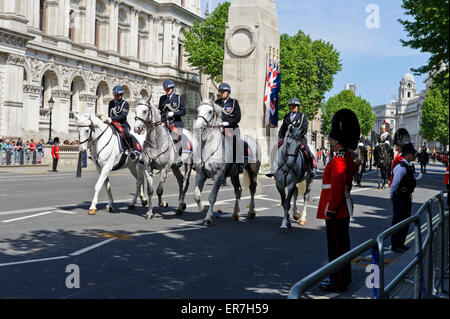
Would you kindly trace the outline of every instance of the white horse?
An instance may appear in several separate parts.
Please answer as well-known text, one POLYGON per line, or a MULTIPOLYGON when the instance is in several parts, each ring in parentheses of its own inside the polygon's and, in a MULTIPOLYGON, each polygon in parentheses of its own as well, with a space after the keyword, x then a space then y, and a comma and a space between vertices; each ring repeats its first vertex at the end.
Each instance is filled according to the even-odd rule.
MULTIPOLYGON (((163 190, 163 186, 168 176, 169 170, 171 169, 178 182, 179 188, 179 203, 176 211, 176 215, 181 215, 186 208, 185 197, 189 184, 189 180, 193 166, 193 152, 195 149, 195 141, 191 133, 185 129, 182 130, 183 135, 192 146, 192 152, 183 152, 181 158, 185 168, 184 177, 181 172, 180 168, 176 166, 176 160, 179 155, 176 152, 172 137, 166 125, 166 121, 162 121, 160 111, 152 105, 149 98, 148 100, 140 99, 136 102, 135 132, 140 134, 146 130, 147 134, 144 144, 142 158, 145 165, 145 175, 147 182, 147 189, 149 200, 149 207, 145 217, 151 220, 154 216, 152 204, 153 186, 153 170, 158 170, 161 176, 157 191, 160 207, 167 207, 168 203, 162 200, 163 190)), ((177 143, 181 144, 185 139, 177 143)))
MULTIPOLYGON (((195 153, 196 177, 196 186, 194 194, 194 198, 198 206, 200 212, 204 212, 204 206, 201 201, 201 194, 205 182, 207 178, 214 178, 214 184, 209 196, 209 207, 206 217, 203 222, 203 226, 212 226, 213 207, 217 197, 223 178, 229 176, 234 187, 236 199, 232 220, 239 221, 239 203, 242 191, 239 178, 239 174, 237 170, 233 168, 232 158, 233 148, 229 143, 225 142, 225 148, 223 151, 223 143, 224 139, 220 127, 222 122, 221 117, 222 111, 220 107, 208 101, 204 101, 198 108, 198 116, 194 126, 194 131, 198 149, 195 153)), ((254 197, 257 191, 258 181, 258 174, 261 164, 261 152, 258 143, 253 139, 245 135, 245 140, 247 141, 250 148, 254 153, 254 161, 244 161, 244 178, 248 185, 251 197, 247 219, 254 218, 256 215, 254 197)), ((236 161, 244 159, 236 156, 236 161)))
MULTIPOLYGON (((144 196, 143 188, 144 170, 143 164, 139 164, 139 159, 132 160, 129 156, 123 155, 119 145, 119 139, 115 131, 111 126, 104 123, 96 116, 88 114, 75 114, 77 122, 80 141, 80 151, 84 152, 89 148, 94 162, 100 175, 95 187, 95 193, 89 211, 89 215, 95 215, 97 210, 96 208, 99 192, 104 184, 108 197, 108 203, 104 211, 109 212, 113 212, 113 198, 112 196, 109 175, 113 169, 128 168, 132 174, 136 179, 136 192, 134 197, 127 209, 133 210, 137 200, 137 196, 140 196, 141 202, 144 207, 148 204, 144 196)), ((138 142, 143 143, 142 137, 139 137, 138 142)))

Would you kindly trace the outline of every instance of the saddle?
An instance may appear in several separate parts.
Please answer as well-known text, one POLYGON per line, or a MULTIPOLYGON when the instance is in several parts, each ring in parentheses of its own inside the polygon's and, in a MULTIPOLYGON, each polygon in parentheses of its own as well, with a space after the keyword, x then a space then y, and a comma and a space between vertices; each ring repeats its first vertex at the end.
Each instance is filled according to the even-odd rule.
MULTIPOLYGON (((112 122, 111 125, 118 135, 119 137, 119 142, 122 152, 125 152, 128 148, 128 141, 126 138, 123 128, 121 124, 117 122, 112 122)), ((134 149, 132 150, 135 151, 139 154, 143 153, 142 152, 142 147, 139 142, 134 136, 130 134, 132 138, 133 144, 130 146, 134 149)))

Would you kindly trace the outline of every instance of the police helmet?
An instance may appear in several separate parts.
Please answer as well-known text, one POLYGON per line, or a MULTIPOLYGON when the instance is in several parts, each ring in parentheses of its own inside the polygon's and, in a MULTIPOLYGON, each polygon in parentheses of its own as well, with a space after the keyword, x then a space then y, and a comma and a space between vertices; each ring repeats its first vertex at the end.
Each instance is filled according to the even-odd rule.
POLYGON ((227 92, 231 93, 231 88, 229 84, 227 83, 222 83, 221 85, 220 83, 218 90, 221 91, 229 91, 227 92))
POLYGON ((119 86, 115 86, 113 89, 113 95, 123 95, 124 93, 124 88, 122 86, 118 85, 119 86))
POLYGON ((166 90, 170 89, 171 88, 175 88, 175 83, 171 80, 168 80, 164 81, 163 85, 163 89, 166 90))
POLYGON ((295 98, 291 98, 289 101, 289 106, 293 105, 296 106, 300 106, 300 103, 299 99, 295 98))
POLYGON ((361 129, 359 123, 358 119, 355 113, 348 109, 342 109, 336 112, 332 120, 332 127, 330 132, 329 137, 339 142, 339 144, 348 149, 355 150, 358 144, 361 129))
POLYGON ((410 142, 410 137, 409 133, 406 129, 402 128, 400 128, 395 132, 394 137, 394 142, 393 140, 394 145, 402 147, 404 143, 410 142))

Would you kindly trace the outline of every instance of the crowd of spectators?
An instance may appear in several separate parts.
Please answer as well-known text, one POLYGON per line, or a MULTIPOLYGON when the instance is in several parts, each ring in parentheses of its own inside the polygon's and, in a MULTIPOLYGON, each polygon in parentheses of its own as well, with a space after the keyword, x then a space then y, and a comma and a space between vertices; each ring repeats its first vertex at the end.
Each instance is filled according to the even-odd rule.
MULTIPOLYGON (((4 137, 0 139, 0 165, 7 165, 8 158, 10 165, 19 165, 22 161, 24 165, 25 164, 33 164, 34 154, 35 152, 35 164, 40 164, 41 160, 44 156, 44 147, 45 143, 44 139, 39 140, 31 139, 24 142, 22 138, 14 139, 9 139, 4 137)), ((80 145, 78 140, 73 141, 65 140, 62 145, 80 145)))

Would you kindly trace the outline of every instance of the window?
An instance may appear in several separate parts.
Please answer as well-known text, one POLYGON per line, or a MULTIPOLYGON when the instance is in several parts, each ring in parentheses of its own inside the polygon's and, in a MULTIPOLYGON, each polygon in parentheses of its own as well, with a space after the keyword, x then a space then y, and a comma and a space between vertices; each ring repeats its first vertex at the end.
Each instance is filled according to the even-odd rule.
POLYGON ((117 36, 117 51, 120 55, 121 51, 121 33, 120 29, 118 29, 117 36))
POLYGON ((100 23, 98 19, 96 19, 95 22, 95 45, 98 49, 99 47, 99 35, 100 27, 100 23))
POLYGON ((408 98, 412 97, 411 96, 411 92, 408 92, 407 95, 408 98))
POLYGON ((71 85, 71 89, 70 89, 72 93, 71 92, 70 101, 70 112, 74 111, 73 110, 73 104, 74 88, 74 81, 72 81, 71 85))
POLYGON ((45 21, 46 17, 46 7, 45 0, 40 0, 40 4, 39 19, 39 28, 42 32, 46 32, 46 25, 45 21))
POLYGON ((44 108, 44 102, 43 104, 44 99, 45 87, 45 76, 43 76, 41 81, 41 85, 40 100, 40 108, 44 108))
POLYGON ((72 41, 74 41, 74 16, 75 18, 74 10, 71 10, 69 16, 69 39, 72 41))
POLYGON ((182 69, 183 65, 183 45, 181 44, 179 44, 178 49, 178 68, 181 69, 182 69))

